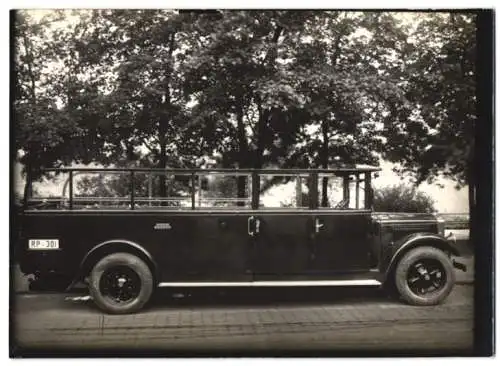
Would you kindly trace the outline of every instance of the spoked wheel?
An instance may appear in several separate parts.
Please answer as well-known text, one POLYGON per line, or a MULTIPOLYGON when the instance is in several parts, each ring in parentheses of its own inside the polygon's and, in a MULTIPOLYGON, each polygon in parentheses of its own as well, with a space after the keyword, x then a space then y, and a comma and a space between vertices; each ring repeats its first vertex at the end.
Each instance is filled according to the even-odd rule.
POLYGON ((115 253, 102 258, 95 266, 91 272, 89 289, 96 304, 103 310, 110 313, 120 314, 136 312, 142 308, 150 298, 153 291, 153 278, 149 268, 140 258, 128 253, 115 253))
POLYGON ((126 303, 134 300, 139 296, 141 287, 141 280, 138 274, 132 269, 129 267, 120 265, 118 266, 110 267, 109 269, 105 270, 101 277, 99 287, 101 294, 110 300, 117 303, 126 303))
POLYGON ((398 291, 402 298, 407 302, 414 305, 433 305, 441 303, 450 294, 455 282, 455 278, 452 263, 449 257, 442 251, 436 248, 430 247, 421 247, 411 250, 405 254, 398 264, 395 272, 395 276, 394 280, 398 291))

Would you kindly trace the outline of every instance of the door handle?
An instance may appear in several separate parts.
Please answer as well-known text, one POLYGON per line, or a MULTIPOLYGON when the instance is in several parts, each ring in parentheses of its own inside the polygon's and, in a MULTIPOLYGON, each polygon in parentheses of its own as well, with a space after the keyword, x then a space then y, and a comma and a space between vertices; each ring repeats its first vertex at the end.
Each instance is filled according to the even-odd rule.
POLYGON ((325 225, 322 223, 321 224, 318 218, 315 218, 315 233, 319 233, 320 229, 325 225))
POLYGON ((257 218, 253 216, 251 216, 250 218, 249 216, 247 223, 247 227, 248 235, 253 236, 255 236, 255 234, 258 234, 260 230, 260 220, 257 218), (252 222, 255 222, 255 225, 254 230, 252 230, 252 222))
POLYGON ((248 218, 247 223, 247 227, 248 235, 250 236, 254 236, 254 232, 251 229, 251 224, 254 218, 253 216, 252 216, 248 218))

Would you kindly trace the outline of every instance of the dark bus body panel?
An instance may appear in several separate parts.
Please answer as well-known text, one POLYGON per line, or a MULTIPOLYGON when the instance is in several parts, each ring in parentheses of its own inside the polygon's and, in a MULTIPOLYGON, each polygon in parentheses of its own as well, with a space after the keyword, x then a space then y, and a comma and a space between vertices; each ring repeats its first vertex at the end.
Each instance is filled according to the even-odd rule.
POLYGON ((263 211, 165 211, 82 211, 27 211, 23 216, 23 236, 21 240, 21 247, 25 258, 22 262, 22 271, 52 271, 72 277, 76 276, 83 259, 93 248, 107 241, 129 241, 137 244, 150 254, 157 264, 161 282, 188 282, 211 281, 238 282, 268 280, 292 280, 300 277, 315 279, 325 276, 369 269, 368 256, 371 244, 366 235, 365 228, 370 224, 370 215, 367 211, 353 212, 348 215, 332 212, 320 212, 308 210, 267 212, 263 211), (53 251, 36 251, 27 249, 29 239, 59 239, 61 249, 53 251), (259 220, 259 232, 251 236, 248 229, 255 230, 255 223, 248 225, 251 218, 259 220), (316 233, 317 222, 322 226, 316 233))
POLYGON ((314 253, 315 261, 314 268, 320 272, 326 271, 336 273, 360 271, 368 271, 370 267, 370 252, 372 245, 372 238, 370 234, 371 216, 371 211, 353 211, 349 212, 343 211, 329 212, 318 212, 315 218, 315 223, 320 227, 315 234, 314 253))
POLYGON ((85 257, 91 250, 100 244, 110 240, 127 240, 143 246, 156 260, 160 260, 160 247, 156 244, 162 240, 162 233, 143 229, 148 226, 154 227, 154 222, 161 220, 161 213, 141 215, 122 212, 106 213, 108 212, 61 211, 57 212, 37 211, 23 214, 23 228, 21 242, 21 249, 27 257, 21 264, 21 270, 25 272, 32 272, 32 268, 45 272, 49 270, 66 275, 76 276, 85 257), (58 239, 60 249, 51 251, 39 251, 27 249, 29 239, 58 239))
POLYGON ((234 230, 238 228, 246 230, 246 219, 235 217, 224 219, 229 223, 227 231, 217 224, 223 218, 207 214, 202 216, 185 213, 151 212, 131 211, 98 212, 72 211, 68 212, 51 213, 47 212, 25 213, 24 218, 24 232, 30 236, 23 238, 23 248, 27 247, 29 239, 59 239, 61 249, 57 251, 40 252, 27 250, 27 254, 40 260, 37 266, 49 266, 41 254, 50 255, 58 259, 50 262, 55 267, 51 270, 75 274, 86 254, 101 243, 112 240, 121 240, 136 243, 149 253, 159 267, 160 279, 164 281, 172 281, 199 280, 203 278, 215 280, 222 277, 230 277, 240 280, 245 276, 246 243, 234 239, 234 230))
POLYGON ((279 213, 275 214, 263 212, 255 216, 255 220, 259 220, 259 229, 250 239, 252 247, 252 268, 255 280, 277 280, 290 279, 298 275, 305 274, 310 267, 309 252, 310 248, 311 214, 306 214, 297 212, 293 214, 289 213, 279 213))

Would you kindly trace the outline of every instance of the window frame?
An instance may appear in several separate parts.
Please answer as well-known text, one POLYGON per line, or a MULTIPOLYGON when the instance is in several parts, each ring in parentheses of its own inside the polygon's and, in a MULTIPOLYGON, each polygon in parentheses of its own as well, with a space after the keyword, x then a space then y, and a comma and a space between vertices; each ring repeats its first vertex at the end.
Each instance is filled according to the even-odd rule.
MULTIPOLYGON (((191 200, 192 205, 180 208, 184 210, 193 210, 218 209, 218 207, 196 207, 196 187, 201 188, 201 180, 203 176, 217 174, 236 177, 241 176, 250 177, 247 181, 247 191, 249 195, 240 201, 250 201, 250 206, 222 207, 222 209, 239 211, 267 209, 260 204, 260 182, 262 176, 285 176, 306 178, 309 186, 309 206, 278 208, 282 210, 316 210, 320 209, 342 211, 360 210, 361 211, 372 210, 373 192, 371 185, 372 174, 381 168, 371 167, 365 168, 310 169, 173 169, 127 168, 59 168, 45 169, 44 172, 61 172, 70 173, 67 183, 68 189, 68 197, 61 196, 61 202, 65 201, 62 209, 74 210, 74 176, 83 173, 116 173, 120 172, 129 174, 129 210, 143 209, 136 206, 136 191, 134 173, 143 173, 190 176, 190 197, 183 197, 191 200), (344 188, 343 195, 345 199, 349 194, 350 188, 346 189, 346 180, 349 185, 347 177, 355 175, 355 190, 356 208, 337 209, 319 207, 319 192, 318 185, 320 176, 344 177, 344 188), (360 182, 364 182, 364 208, 359 208, 359 195, 361 187, 360 182)), ((29 188, 28 192, 32 192, 32 177, 28 172, 27 181, 29 188)), ((24 200, 24 208, 29 209, 30 194, 24 200)), ((160 206, 160 209, 169 210, 168 206, 160 206)), ((238 202, 239 198, 235 197, 229 200, 238 202)), ((223 202, 226 197, 221 197, 223 202)))

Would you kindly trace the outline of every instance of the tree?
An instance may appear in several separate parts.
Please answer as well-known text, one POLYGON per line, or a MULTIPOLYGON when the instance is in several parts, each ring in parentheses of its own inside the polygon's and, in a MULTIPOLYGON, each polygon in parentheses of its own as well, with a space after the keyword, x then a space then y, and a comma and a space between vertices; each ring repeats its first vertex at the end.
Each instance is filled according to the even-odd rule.
POLYGON ((374 189, 373 203, 375 212, 397 212, 420 213, 435 213, 434 201, 431 197, 420 191, 419 192, 415 186, 409 186, 405 184, 403 184, 374 189))
MULTIPOLYGON (((213 11, 205 12, 93 10, 76 12, 79 21, 69 27, 52 29, 46 19, 38 23, 23 11, 16 27, 16 119, 20 127, 15 141, 23 163, 36 168, 57 166, 78 162, 120 166, 171 167, 198 167, 202 157, 212 157, 223 167, 323 167, 364 163, 375 164, 383 157, 397 163, 422 181, 444 173, 463 185, 472 178, 470 127, 474 117, 474 58, 473 22, 470 17, 460 14, 437 14, 415 15, 420 24, 414 29, 390 13, 313 11, 213 11), (44 65, 57 64, 51 71, 44 65)), ((155 194, 167 196, 167 178, 160 175, 155 194)), ((237 197, 243 197, 247 188, 244 177, 237 181, 237 197)), ((54 12, 47 20, 68 17, 72 12, 54 12)), ((326 205, 326 188, 321 201, 326 205)))
POLYGON ((469 180, 470 158, 473 147, 474 126, 476 118, 475 77, 475 30, 474 17, 462 14, 436 14, 424 16, 411 38, 415 39, 413 43, 408 45, 407 65, 408 81, 405 95, 417 110, 410 116, 404 129, 398 135, 409 134, 405 141, 411 144, 393 144, 391 152, 397 155, 406 157, 402 162, 405 169, 415 174, 419 182, 441 175, 454 179, 459 185, 465 185, 469 180))
POLYGON ((400 57, 405 59, 405 97, 409 103, 409 107, 393 106, 386 128, 388 143, 385 157, 401 165, 400 173, 409 173, 415 177, 417 184, 426 180, 430 182, 441 176, 453 179, 459 187, 468 185, 470 218, 473 219, 475 210, 474 197, 474 167, 473 160, 475 123, 477 122, 476 105, 476 59, 476 27, 474 14, 460 13, 431 13, 418 16, 418 24, 408 38, 400 57))
MULTIPOLYGON (((182 93, 182 71, 179 67, 179 61, 185 51, 183 44, 185 38, 188 34, 183 32, 184 20, 185 16, 173 11, 147 10, 135 11, 112 10, 92 11, 91 22, 93 29, 89 36, 82 40, 83 46, 91 50, 86 52, 86 62, 102 70, 107 70, 111 76, 108 81, 109 92, 105 97, 107 112, 107 141, 110 161, 120 160, 130 165, 137 164, 162 168, 175 167, 183 164, 182 158, 189 155, 183 133, 187 121, 185 103, 182 93)), ((160 174, 159 195, 166 196, 166 178, 160 174)))
MULTIPOLYGON (((78 20, 72 25, 52 28, 47 22, 39 25, 29 17, 16 28, 20 34, 32 30, 26 37, 16 36, 20 50, 25 38, 29 47, 37 46, 37 56, 27 58, 35 64, 28 69, 36 72, 20 74, 16 79, 23 85, 31 86, 31 78, 43 84, 39 91, 44 97, 37 96, 36 102, 44 108, 40 111, 33 110, 34 98, 19 94, 17 113, 21 127, 18 136, 18 149, 23 155, 21 162, 39 159, 30 163, 30 169, 71 164, 95 162, 101 165, 163 167, 193 166, 200 152, 191 150, 199 145, 183 132, 187 121, 186 102, 182 95, 182 71, 179 67, 179 61, 186 50, 183 42, 188 33, 183 32, 184 20, 187 16, 171 11, 78 10, 80 11, 50 13, 51 17, 66 19, 74 15, 78 20), (50 116, 45 117, 42 112, 50 106, 50 116), (35 31, 45 34, 33 41, 35 31), (57 64, 48 70, 42 65, 57 64), (36 117, 28 119, 35 111, 36 117), (36 119, 37 124, 29 122, 36 119), (32 150, 36 153, 28 154, 32 150)), ((161 196, 166 196, 166 176, 159 175, 155 187, 161 196)), ((27 56, 19 58, 17 64, 20 71, 24 71, 27 56)), ((18 53, 22 56, 29 51, 18 53)))
MULTIPOLYGON (((397 100, 399 88, 390 71, 396 67, 387 60, 392 49, 387 49, 387 44, 396 42, 404 37, 404 31, 390 15, 379 16, 369 13, 272 11, 248 12, 220 12, 218 21, 214 22, 212 16, 198 18, 196 25, 199 36, 186 65, 188 94, 194 94, 198 103, 194 113, 201 126, 214 118, 220 123, 211 123, 215 131, 226 131, 227 143, 222 159, 224 165, 259 168, 263 166, 304 167, 377 162, 382 146, 376 122, 382 120, 380 104, 385 104, 387 99, 397 100), (370 34, 369 41, 358 34, 361 28, 370 34), (309 132, 317 126, 320 133, 309 132)), ((240 183, 239 196, 244 192, 244 185, 240 183)))
MULTIPOLYGON (((307 102, 304 108, 309 124, 308 128, 317 126, 316 133, 303 135, 298 147, 289 161, 295 164, 302 159, 306 159, 308 166, 320 166, 324 168, 334 165, 377 164, 383 147, 382 132, 379 126, 388 103, 396 101, 403 103, 398 76, 395 72, 398 67, 397 60, 391 60, 390 56, 393 48, 405 38, 405 30, 391 14, 335 12, 325 14, 325 19, 315 31, 313 41, 297 49, 301 62, 298 66, 308 71, 302 76, 303 88, 307 102)), ((322 178, 322 206, 327 206, 327 194, 328 178, 322 178)))
MULTIPOLYGON (((301 103, 293 86, 293 77, 277 64, 278 54, 278 43, 286 41, 285 32, 301 23, 308 13, 300 13, 294 17, 286 12, 267 11, 261 12, 228 11, 219 13, 215 22, 212 14, 198 16, 195 26, 198 36, 192 47, 193 51, 186 63, 186 91, 195 97, 198 103, 193 112, 195 129, 200 126, 210 126, 215 136, 222 134, 226 136, 221 151, 221 165, 231 166, 260 168, 272 162, 276 162, 276 150, 280 150, 291 145, 297 130, 298 119, 291 118, 291 113, 285 110, 301 103)), ((238 179, 238 196, 243 197, 246 190, 244 177, 238 179)))
MULTIPOLYGON (((42 42, 46 35, 46 31, 41 21, 37 23, 25 12, 16 12, 15 39, 15 82, 14 108, 16 127, 15 143, 17 152, 21 152, 20 160, 25 164, 28 171, 36 167, 43 166, 46 160, 55 160, 47 157, 47 153, 54 149, 62 140, 61 132, 53 117, 58 113, 52 102, 41 91, 44 74, 43 56, 47 48, 42 42)), ((28 195, 28 184, 25 184, 24 196, 28 195)))
MULTIPOLYGON (((23 173, 31 172, 30 179, 35 180, 42 178, 42 169, 63 166, 72 163, 87 163, 96 160, 104 145, 104 139, 100 138, 97 127, 102 117, 102 107, 99 102, 99 79, 93 79, 89 69, 82 63, 76 48, 85 28, 79 24, 63 29, 51 27, 68 17, 69 12, 59 11, 51 12, 42 17, 35 17, 29 12, 19 10, 16 14, 15 35, 15 73, 14 118, 16 125, 15 142, 19 162, 24 165, 23 173)), ((29 195, 28 179, 25 186, 25 196, 29 195)), ((79 18, 85 24, 85 13, 79 18)))

